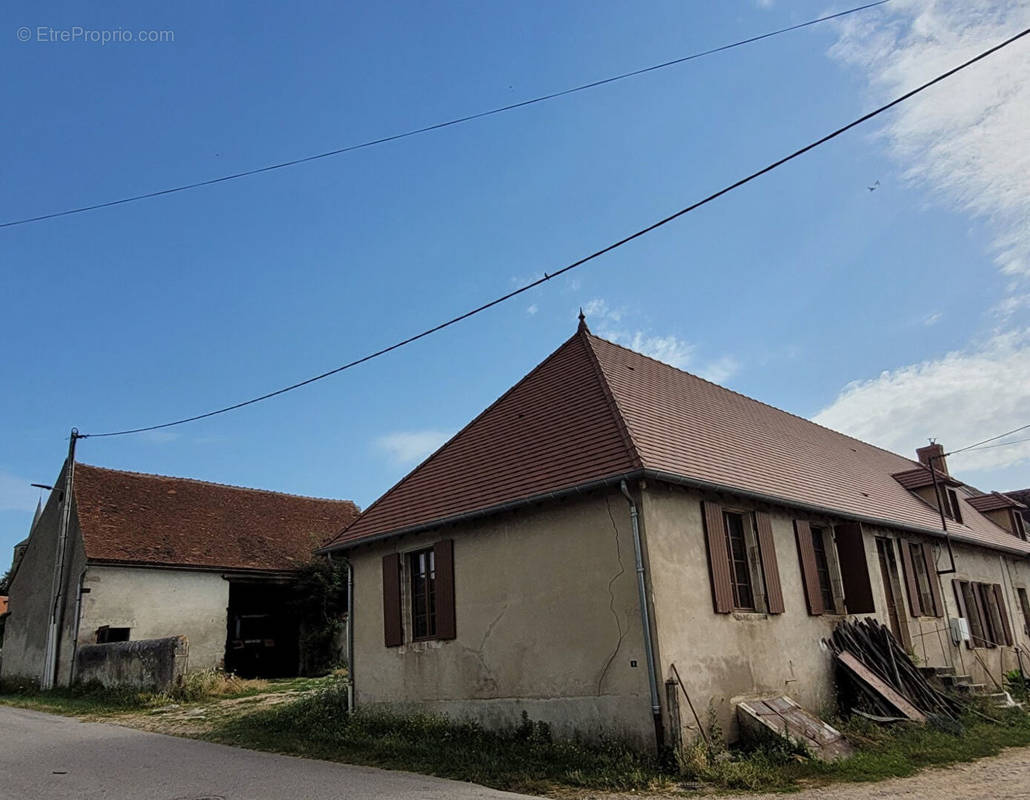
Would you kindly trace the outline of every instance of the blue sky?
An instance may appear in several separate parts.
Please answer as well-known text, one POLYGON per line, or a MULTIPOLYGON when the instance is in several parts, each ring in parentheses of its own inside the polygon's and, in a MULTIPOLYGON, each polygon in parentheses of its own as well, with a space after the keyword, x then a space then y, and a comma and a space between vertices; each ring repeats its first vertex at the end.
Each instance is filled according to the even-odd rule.
MULTIPOLYGON (((897 0, 847 23, 822 25, 652 74, 447 130, 220 186, 0 231, 0 562, 26 533, 38 493, 26 484, 55 480, 73 424, 85 433, 153 424, 235 402, 343 363, 442 320, 590 252, 750 172, 1030 24, 1026 4, 897 0)), ((1030 344, 1025 327, 1030 267, 1027 46, 992 65, 560 280, 390 356, 259 406, 163 432, 80 442, 79 459, 92 464, 353 500, 365 506, 572 334, 581 305, 593 330, 778 406, 907 454, 932 434, 951 449, 1030 421, 1030 344)), ((849 6, 821 2, 562 2, 556 3, 250 4, 247 8, 114 2, 96 5, 8 3, 0 33, 0 85, 3 221, 213 177, 408 129, 688 54, 849 6), (173 31, 175 42, 40 42, 36 27, 173 31)), ((1029 448, 1024 444, 982 451, 952 464, 960 476, 985 489, 1030 486, 1029 448)))

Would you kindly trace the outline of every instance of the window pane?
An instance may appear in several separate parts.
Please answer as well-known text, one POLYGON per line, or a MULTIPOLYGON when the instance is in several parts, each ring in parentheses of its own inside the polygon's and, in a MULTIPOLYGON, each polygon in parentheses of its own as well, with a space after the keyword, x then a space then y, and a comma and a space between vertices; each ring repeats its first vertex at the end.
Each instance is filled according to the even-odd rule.
POLYGON ((727 534, 727 547, 734 600, 734 606, 739 609, 751 610, 755 608, 746 544, 743 515, 728 512, 724 515, 727 534))
POLYGON ((435 558, 433 549, 427 549, 410 554, 409 559, 411 578, 411 614, 413 638, 418 639, 430 638, 436 634, 435 603, 435 558))
POLYGON ((816 568, 823 605, 825 611, 834 611, 835 605, 831 582, 829 565, 825 545, 825 531, 821 528, 813 527, 811 531, 813 547, 815 555, 816 568))

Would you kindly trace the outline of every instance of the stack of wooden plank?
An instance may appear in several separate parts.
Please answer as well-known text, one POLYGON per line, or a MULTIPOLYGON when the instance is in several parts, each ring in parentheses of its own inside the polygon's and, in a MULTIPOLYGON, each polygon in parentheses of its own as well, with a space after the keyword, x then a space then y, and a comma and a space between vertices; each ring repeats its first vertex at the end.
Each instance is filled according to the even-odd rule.
POLYGON ((842 676, 849 683, 856 710, 865 711, 879 717, 896 717, 900 715, 915 722, 924 722, 927 718, 956 721, 962 708, 959 701, 942 693, 930 684, 886 626, 871 618, 853 621, 842 620, 827 643, 834 653, 842 676))

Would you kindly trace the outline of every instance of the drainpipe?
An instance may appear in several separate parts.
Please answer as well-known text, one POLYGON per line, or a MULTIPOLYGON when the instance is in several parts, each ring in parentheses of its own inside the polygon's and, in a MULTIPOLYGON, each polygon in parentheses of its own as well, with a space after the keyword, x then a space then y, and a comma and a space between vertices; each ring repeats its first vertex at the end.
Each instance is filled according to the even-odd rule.
POLYGON ((53 579, 43 672, 41 678, 40 687, 45 690, 53 689, 56 681, 57 664, 60 645, 60 627, 63 620, 64 592, 64 572, 71 507, 73 502, 73 481, 76 443, 80 435, 77 429, 73 428, 70 435, 68 456, 66 462, 63 498, 53 579))
POLYGON ((346 642, 348 678, 347 691, 348 711, 352 712, 354 708, 354 656, 353 637, 354 615, 353 590, 353 568, 350 559, 345 558, 344 562, 347 572, 347 631, 346 642))
POLYGON ((620 483, 620 490, 629 505, 632 529, 639 601, 649 685, 651 709, 655 730, 657 750, 661 751, 664 744, 664 729, 662 723, 653 646, 646 591, 645 570, 643 564, 638 510, 624 479, 620 483))

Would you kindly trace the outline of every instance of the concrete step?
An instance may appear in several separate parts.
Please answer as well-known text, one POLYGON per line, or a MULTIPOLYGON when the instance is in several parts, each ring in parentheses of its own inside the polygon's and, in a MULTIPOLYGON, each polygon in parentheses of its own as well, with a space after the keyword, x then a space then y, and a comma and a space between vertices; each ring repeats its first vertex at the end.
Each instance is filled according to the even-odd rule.
POLYGON ((955 674, 955 671, 953 667, 920 666, 918 669, 923 676, 930 679, 935 678, 941 678, 945 676, 950 676, 955 674))
POLYGON ((964 682, 954 684, 954 688, 963 693, 974 695, 983 695, 986 691, 986 685, 981 683, 972 683, 964 682))
POLYGON ((940 681, 947 686, 953 686, 971 683, 972 679, 970 675, 961 675, 952 674, 948 675, 942 675, 938 677, 940 681))

